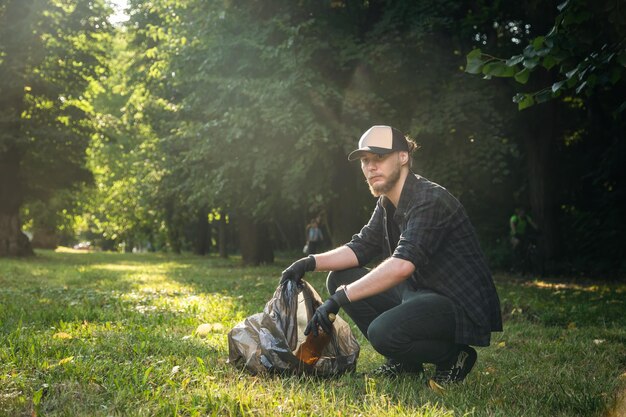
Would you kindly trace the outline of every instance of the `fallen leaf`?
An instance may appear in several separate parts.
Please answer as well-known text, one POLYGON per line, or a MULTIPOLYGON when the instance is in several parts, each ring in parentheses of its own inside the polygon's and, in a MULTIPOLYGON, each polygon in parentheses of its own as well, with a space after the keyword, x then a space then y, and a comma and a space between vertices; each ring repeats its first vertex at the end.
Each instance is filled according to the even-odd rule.
POLYGON ((64 358, 59 361, 58 364, 58 365, 62 365, 73 361, 74 357, 75 356, 70 356, 65 358, 64 358))
POLYGON ((223 324, 219 323, 205 323, 198 326, 195 332, 196 336, 204 337, 208 335, 209 333, 214 332, 219 332, 223 330, 224 328, 223 324))
POLYGON ((443 395, 445 391, 445 388, 440 385, 433 380, 434 379, 429 379, 428 381, 428 385, 431 390, 438 394, 439 394, 443 395))
POLYGON ((506 342, 504 341, 500 341, 502 342, 499 342, 497 346, 500 348, 502 348, 506 347, 506 342))
POLYGON ((202 337, 204 337, 208 335, 208 333, 210 333, 212 328, 210 324, 206 324, 206 323, 198 326, 195 332, 196 335, 202 337))
POLYGON ((601 344, 605 342, 605 339, 595 339, 594 338, 593 343, 597 345, 601 344))
POLYGON ((576 323, 574 322, 570 322, 567 326, 567 327, 569 330, 576 329, 576 323))

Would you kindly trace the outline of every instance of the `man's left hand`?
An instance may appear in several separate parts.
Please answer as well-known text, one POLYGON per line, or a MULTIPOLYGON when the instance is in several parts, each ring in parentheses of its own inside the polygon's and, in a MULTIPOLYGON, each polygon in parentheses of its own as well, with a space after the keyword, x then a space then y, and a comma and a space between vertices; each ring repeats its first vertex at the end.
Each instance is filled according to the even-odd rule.
POLYGON ((303 334, 307 335, 312 332, 314 336, 318 336, 318 328, 321 327, 323 331, 329 334, 332 332, 332 322, 329 316, 331 314, 337 314, 341 306, 350 302, 343 288, 340 288, 329 298, 321 305, 316 310, 311 319, 308 323, 303 334))
POLYGON ((307 335, 312 332, 314 336, 318 337, 318 328, 321 327, 324 332, 328 334, 332 333, 332 322, 329 316, 331 314, 337 314, 340 308, 338 304, 331 297, 318 307, 304 330, 304 334, 307 335))

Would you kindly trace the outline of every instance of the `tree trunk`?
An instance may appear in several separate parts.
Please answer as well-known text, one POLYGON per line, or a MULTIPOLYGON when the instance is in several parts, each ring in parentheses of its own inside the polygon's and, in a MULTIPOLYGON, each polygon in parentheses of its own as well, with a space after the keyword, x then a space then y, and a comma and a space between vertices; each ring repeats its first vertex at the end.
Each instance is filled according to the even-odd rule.
POLYGON ((228 258, 227 245, 228 241, 227 237, 226 218, 225 220, 226 215, 222 212, 220 218, 218 222, 218 236, 219 256, 223 258, 228 258))
POLYGON ((15 256, 21 257, 34 255, 33 251, 27 236, 21 231, 19 216, 17 212, 10 214, 3 210, 0 210, 0 257, 15 256))
POLYGON ((238 218, 240 247, 243 263, 247 265, 256 265, 269 263, 273 263, 274 259, 273 247, 268 233, 269 229, 267 224, 257 222, 253 219, 246 216, 242 216, 238 218))
MULTIPOLYGON (((351 165, 343 157, 341 161, 337 161, 338 172, 333 181, 338 197, 333 200, 329 207, 326 227, 330 238, 332 247, 336 247, 350 241, 352 236, 360 230, 368 219, 361 215, 365 202, 369 196, 365 193, 368 193, 367 188, 360 186, 359 182, 363 183, 363 175, 356 171, 359 169, 351 165)), ((373 199, 370 207, 374 207, 373 199)))
POLYGON ((197 217, 194 240, 194 250, 195 254, 200 255, 204 255, 210 252, 211 237, 210 235, 211 231, 211 227, 208 221, 208 210, 198 210, 197 217))
POLYGON ((38 226, 33 229, 33 236, 31 244, 33 248, 46 249, 56 249, 58 246, 58 237, 56 232, 56 228, 52 227, 38 226))
POLYGON ((527 115, 529 131, 525 141, 527 154, 528 170, 529 194, 532 216, 537 222, 541 232, 544 246, 543 248, 544 254, 548 259, 552 259, 559 255, 560 244, 559 239, 555 190, 555 142, 556 136, 555 103, 549 102, 532 107, 527 115))
POLYGON ((182 249, 180 228, 180 222, 177 222, 176 209, 175 205, 171 199, 168 199, 165 204, 165 221, 167 229, 166 235, 167 237, 167 241, 173 253, 180 254, 182 249))
POLYGON ((20 168, 21 154, 18 149, 9 145, 8 149, 0 153, 0 257, 13 256, 30 256, 35 255, 28 239, 21 231, 21 224, 19 216, 19 210, 22 203, 21 193, 20 168))

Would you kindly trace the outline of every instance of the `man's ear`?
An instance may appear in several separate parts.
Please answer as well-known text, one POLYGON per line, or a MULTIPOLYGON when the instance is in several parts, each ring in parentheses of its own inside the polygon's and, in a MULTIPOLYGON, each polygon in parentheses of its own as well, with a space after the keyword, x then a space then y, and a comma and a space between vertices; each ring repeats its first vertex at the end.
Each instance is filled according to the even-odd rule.
POLYGON ((408 160, 409 156, 408 152, 405 152, 401 151, 400 153, 399 151, 400 160, 402 165, 404 165, 408 163, 408 160))

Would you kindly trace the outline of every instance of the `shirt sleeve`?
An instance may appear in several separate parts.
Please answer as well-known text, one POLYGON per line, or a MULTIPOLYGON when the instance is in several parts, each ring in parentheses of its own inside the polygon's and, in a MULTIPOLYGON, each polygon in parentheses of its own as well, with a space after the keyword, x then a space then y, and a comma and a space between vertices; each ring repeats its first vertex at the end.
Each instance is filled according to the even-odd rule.
POLYGON ((359 263, 359 266, 363 266, 382 253, 383 229, 383 218, 382 207, 378 203, 368 223, 363 227, 359 233, 354 235, 349 243, 345 244, 355 253, 359 263))
POLYGON ((458 208, 446 203, 444 199, 435 196, 414 206, 410 211, 406 213, 406 228, 401 234, 398 244, 392 256, 396 258, 403 259, 412 262, 417 269, 428 264, 429 260, 439 247, 446 236, 450 226, 452 218, 458 208))

